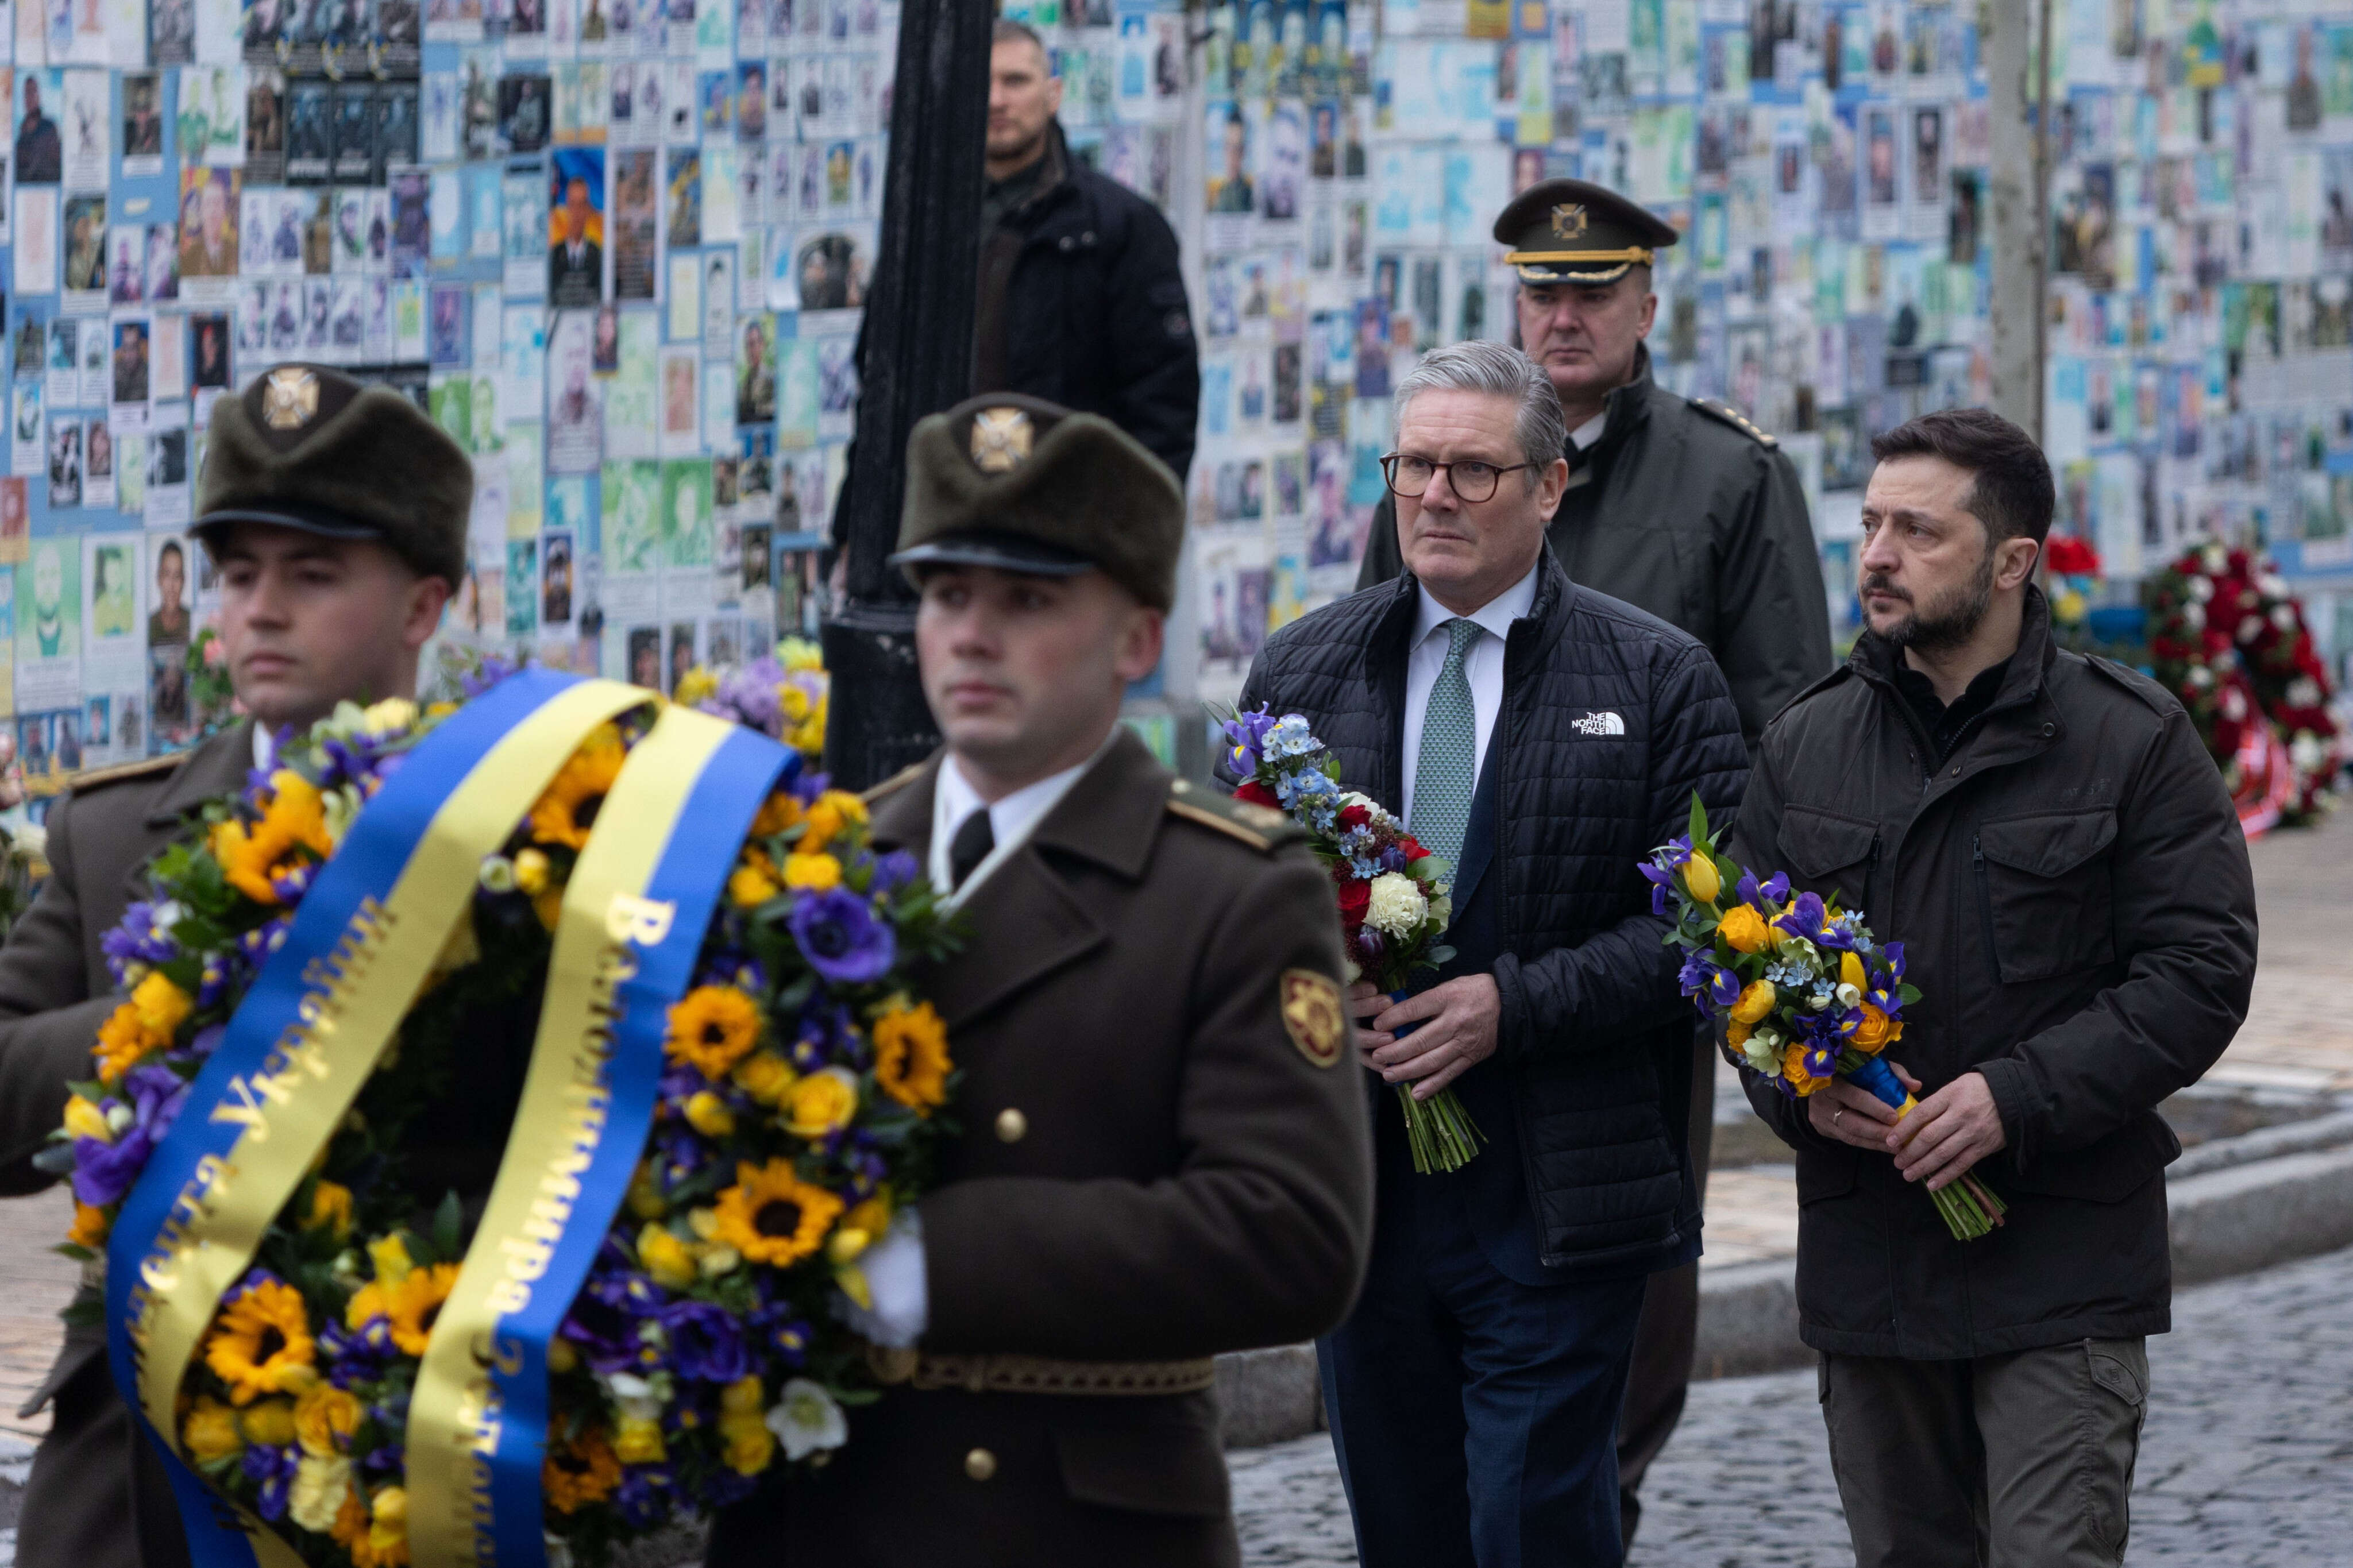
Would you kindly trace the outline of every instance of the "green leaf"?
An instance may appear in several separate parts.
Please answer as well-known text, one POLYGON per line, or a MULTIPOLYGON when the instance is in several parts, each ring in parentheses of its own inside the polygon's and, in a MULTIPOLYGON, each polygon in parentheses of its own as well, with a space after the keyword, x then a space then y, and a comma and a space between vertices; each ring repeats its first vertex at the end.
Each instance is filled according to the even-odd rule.
POLYGON ((1704 805, 1695 789, 1693 794, 1688 832, 1693 846, 1695 851, 1707 844, 1709 828, 1708 818, 1704 805))
POLYGON ((460 1258, 460 1229, 462 1222, 462 1210, 457 1193, 448 1191, 435 1213, 431 1233, 431 1243, 442 1260, 454 1262, 460 1258))
POLYGON ((1899 985, 1897 994, 1902 1002, 1907 1005, 1919 1001, 1923 994, 1917 988, 1906 982, 1899 985))

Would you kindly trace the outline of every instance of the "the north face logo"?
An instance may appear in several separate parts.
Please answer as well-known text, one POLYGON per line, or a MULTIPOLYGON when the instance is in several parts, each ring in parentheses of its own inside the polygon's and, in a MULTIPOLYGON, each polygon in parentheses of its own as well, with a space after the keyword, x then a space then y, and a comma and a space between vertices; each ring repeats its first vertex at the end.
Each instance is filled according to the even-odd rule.
POLYGON ((1572 721, 1571 728, 1580 733, 1598 736, 1622 736, 1627 733, 1625 722, 1620 715, 1614 711, 1604 710, 1572 721))

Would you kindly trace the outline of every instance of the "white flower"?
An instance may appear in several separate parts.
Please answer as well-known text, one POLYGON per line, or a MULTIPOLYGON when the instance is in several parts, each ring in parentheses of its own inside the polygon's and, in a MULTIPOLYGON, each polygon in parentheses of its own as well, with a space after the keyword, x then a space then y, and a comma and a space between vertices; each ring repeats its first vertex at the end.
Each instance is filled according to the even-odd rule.
POLYGON ((1743 1054, 1749 1066, 1758 1072, 1768 1075, 1778 1072, 1779 1068, 1779 1057, 1766 1037, 1753 1036, 1742 1046, 1743 1054))
POLYGON ((788 1460, 797 1461, 816 1451, 836 1448, 847 1442, 847 1420, 840 1406, 822 1385, 806 1378, 795 1378, 785 1384, 779 1403, 765 1414, 765 1424, 781 1443, 788 1460))
POLYGON ((671 1380, 667 1371, 648 1378, 627 1373, 606 1373, 598 1379, 623 1416, 658 1422, 668 1403, 671 1388, 671 1380))
POLYGON ((2309 731, 2299 731, 2289 748, 2291 762, 2299 773, 2310 774, 2320 770, 2328 760, 2329 749, 2321 739, 2309 731))
POLYGON ((1842 1009, 1852 1009, 1860 1005, 1862 996, 1859 988, 1850 984, 1841 984, 1836 989, 1836 999, 1842 1009))
POLYGON ((2191 599, 2201 605, 2211 599, 2215 591, 2212 582, 2206 578, 2199 577, 2190 579, 2188 584, 2188 591, 2191 599))
POLYGON ((2271 613, 2271 618, 2274 626, 2283 631, 2292 631, 2295 627, 2297 616, 2293 604, 2282 603, 2274 606, 2271 613))
POLYGON ((322 800, 323 821, 331 844, 340 844, 363 803, 355 786, 347 784, 324 794, 322 800))
POLYGON ((2241 618, 2235 635, 2237 641, 2243 643, 2253 641, 2261 635, 2264 625, 2263 617, 2247 614, 2241 618))
POLYGON ((2193 603, 2182 606, 2181 619, 2185 627, 2192 631, 2203 631, 2207 621, 2207 613, 2202 604, 2193 603))
POLYGON ((2311 708, 2318 706, 2323 699, 2317 683, 2309 677, 2299 677, 2289 683, 2285 692, 2287 705, 2296 708, 2311 708))
POLYGON ((2204 665, 2192 665, 2188 673, 2188 680, 2191 686, 2201 689, 2212 685, 2214 679, 2213 672, 2204 665))
POLYGON ((295 1523, 309 1531, 322 1534, 331 1531, 351 1487, 351 1461, 340 1456, 321 1456, 305 1452, 299 1460, 289 1500, 289 1511, 295 1523))
POLYGON ((2284 599, 2289 597, 2289 588, 2285 579, 2274 574, 2265 573, 2255 577, 2256 587, 2265 595, 2274 599, 2284 599))
POLYGON ((1417 882, 1402 873, 1388 872, 1372 879, 1365 923, 1388 936, 1401 937, 1418 930, 1427 914, 1430 903, 1417 882))
POLYGON ((389 698, 369 706, 364 712, 364 733, 371 735, 384 735, 406 730, 415 723, 418 713, 416 704, 406 699, 389 698))
POLYGON ((355 702, 346 700, 338 702, 329 715, 314 722, 310 733, 312 740, 346 739, 362 731, 365 722, 365 711, 355 702))
POLYGON ((513 891, 517 884, 513 862, 506 857, 495 854, 484 858, 479 868, 478 879, 481 887, 491 894, 504 894, 513 891))

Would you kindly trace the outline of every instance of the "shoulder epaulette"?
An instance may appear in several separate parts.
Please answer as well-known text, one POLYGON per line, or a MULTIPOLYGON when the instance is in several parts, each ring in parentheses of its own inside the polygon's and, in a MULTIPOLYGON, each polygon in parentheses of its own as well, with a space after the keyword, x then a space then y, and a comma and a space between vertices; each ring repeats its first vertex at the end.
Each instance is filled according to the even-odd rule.
POLYGON ((2127 666, 2100 655, 2083 655, 2084 662, 2094 671, 2131 694, 2157 713, 2164 714, 2181 706, 2179 700, 2154 679, 2127 666))
POLYGON ((1171 784, 1166 807, 1170 815, 1239 840, 1263 853, 1270 852, 1302 835, 1302 830, 1282 813, 1177 779, 1171 784))
POLYGON ((861 800, 870 805, 912 784, 922 773, 926 763, 918 763, 905 768, 863 793, 861 800))
POLYGON ((1728 405, 1711 399, 1693 397, 1686 400, 1691 407, 1736 429, 1768 449, 1778 447, 1778 438, 1764 430, 1737 410, 1728 405))
POLYGON ((166 773, 178 767, 185 759, 185 753, 174 753, 85 771, 71 777, 67 786, 70 793, 80 794, 91 789, 128 780, 166 773))

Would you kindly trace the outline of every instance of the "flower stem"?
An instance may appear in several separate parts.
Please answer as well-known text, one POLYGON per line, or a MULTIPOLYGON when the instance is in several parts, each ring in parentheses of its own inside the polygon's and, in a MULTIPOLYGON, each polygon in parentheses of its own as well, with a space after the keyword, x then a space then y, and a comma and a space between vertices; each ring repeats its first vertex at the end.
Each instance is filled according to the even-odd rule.
POLYGON ((1410 1084, 1399 1084, 1398 1090, 1416 1172, 1424 1174, 1459 1170, 1478 1153, 1483 1136, 1451 1087, 1425 1100, 1414 1098, 1410 1084))

